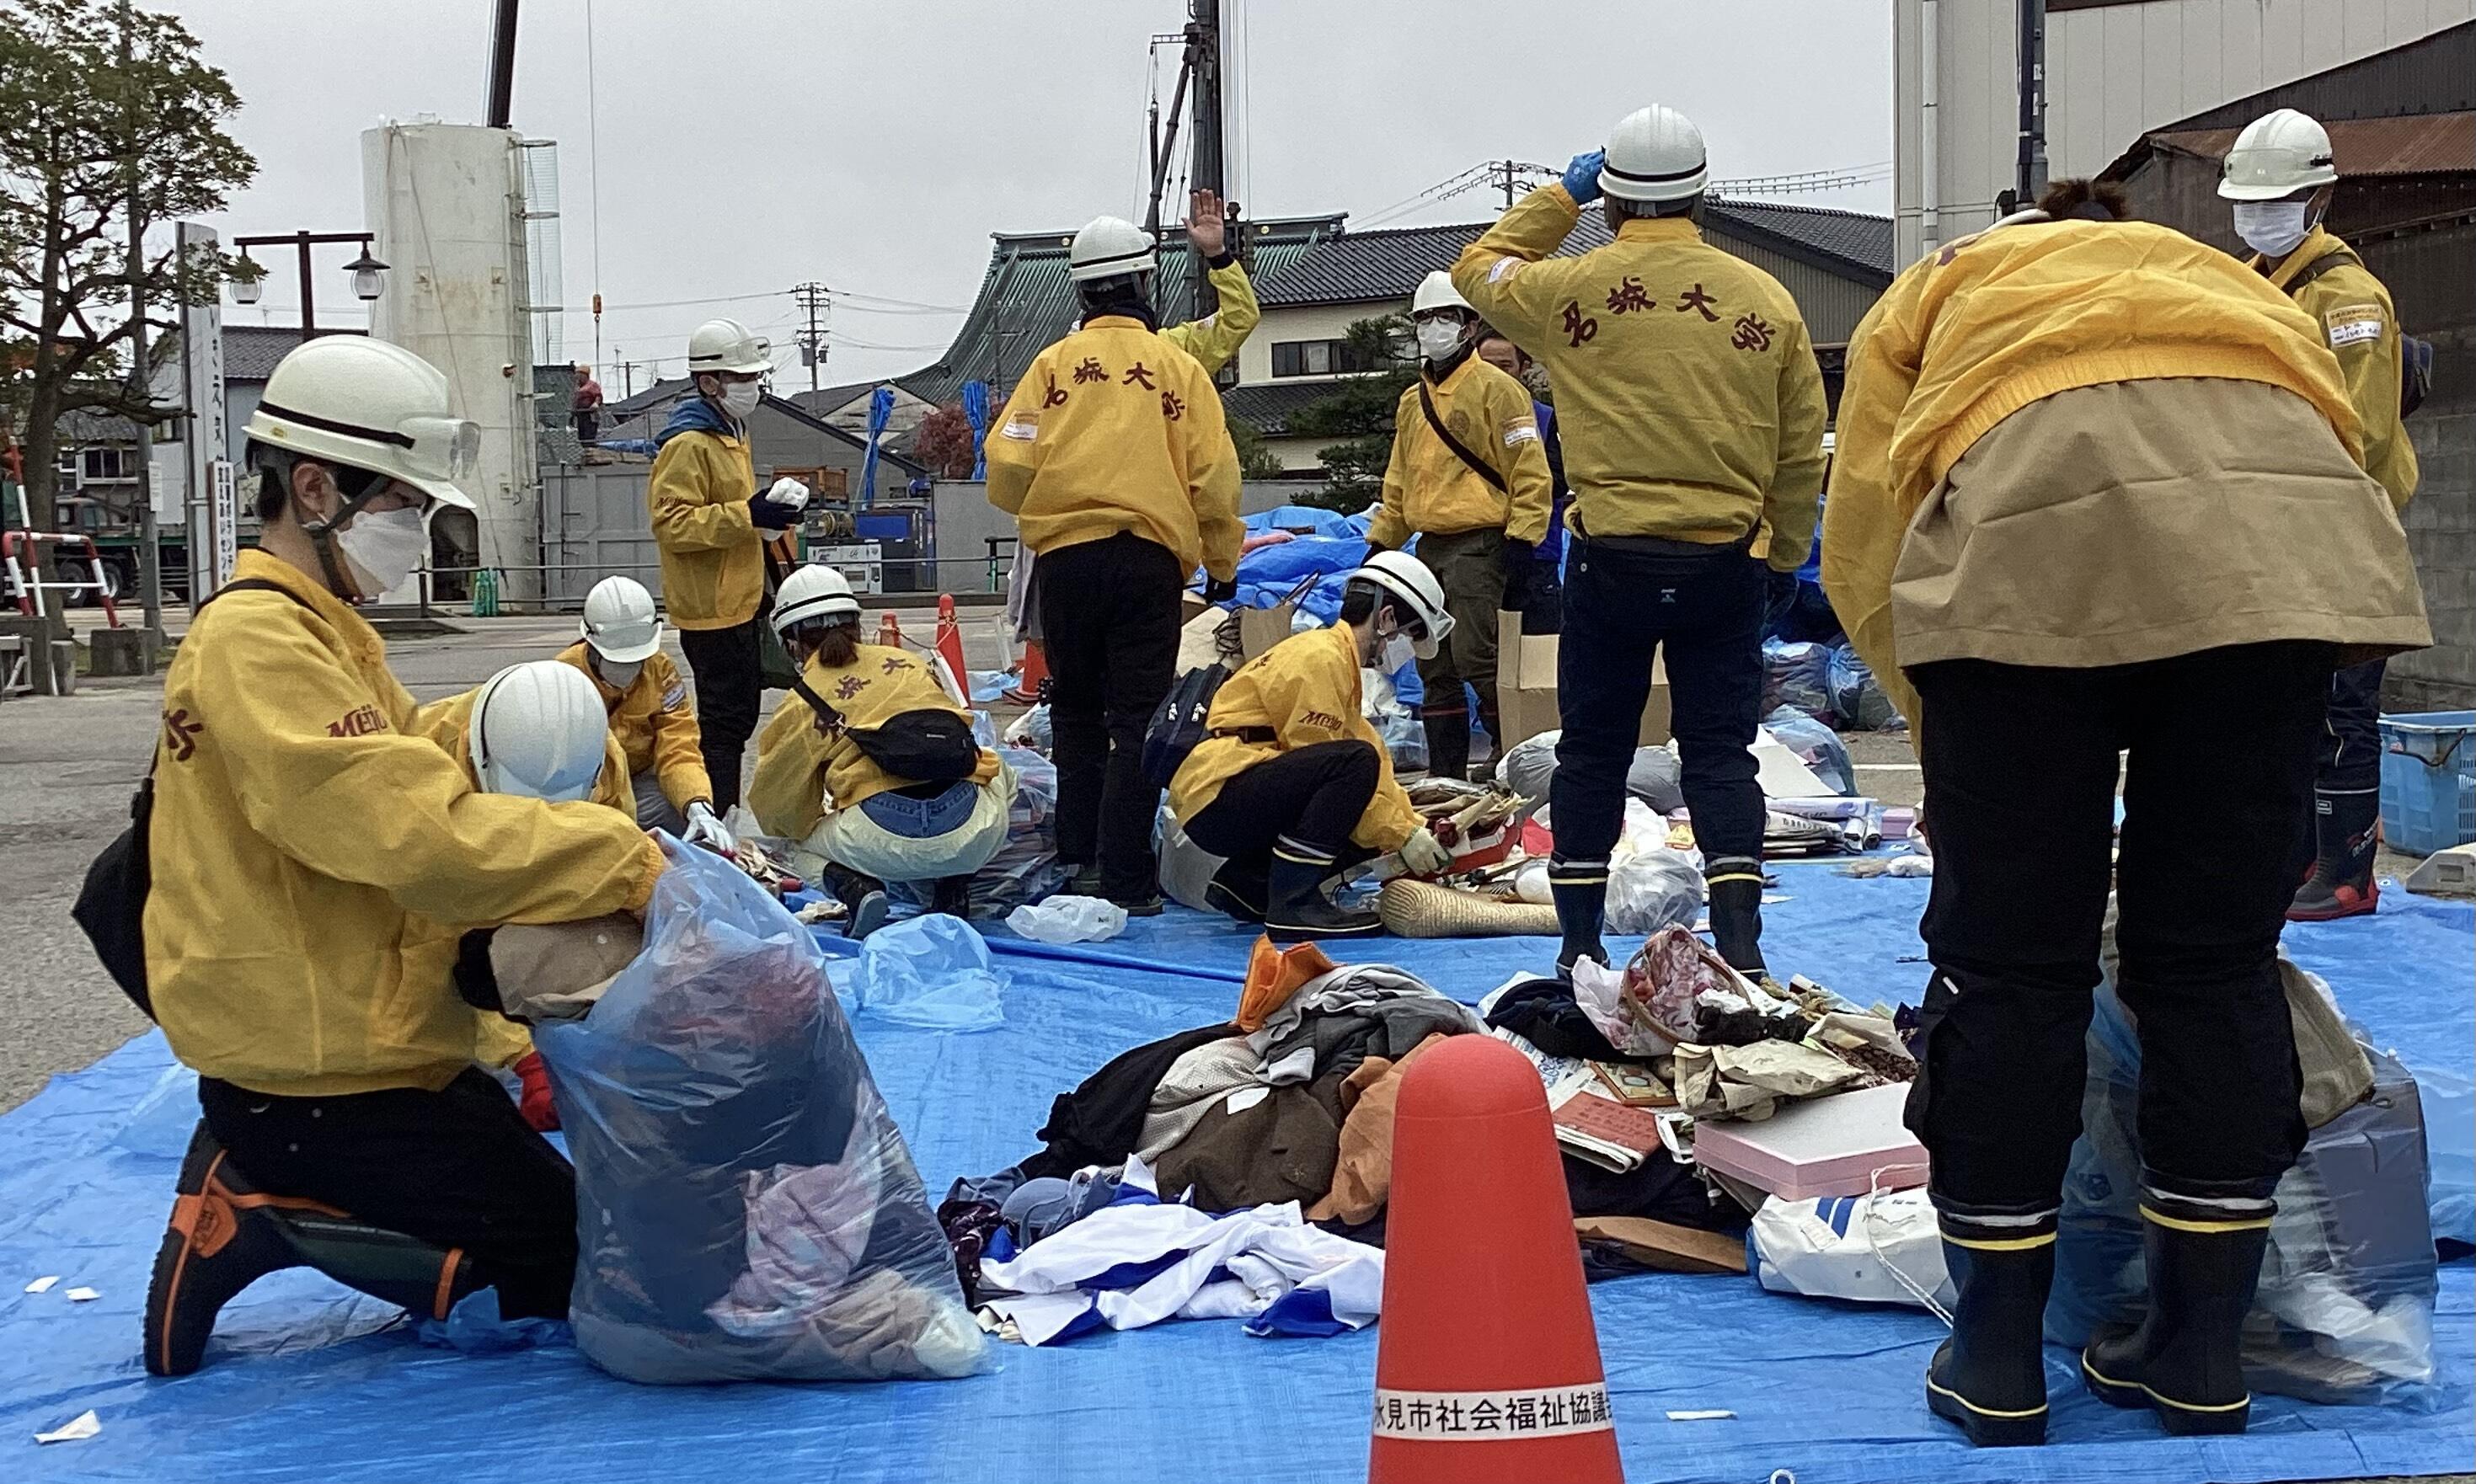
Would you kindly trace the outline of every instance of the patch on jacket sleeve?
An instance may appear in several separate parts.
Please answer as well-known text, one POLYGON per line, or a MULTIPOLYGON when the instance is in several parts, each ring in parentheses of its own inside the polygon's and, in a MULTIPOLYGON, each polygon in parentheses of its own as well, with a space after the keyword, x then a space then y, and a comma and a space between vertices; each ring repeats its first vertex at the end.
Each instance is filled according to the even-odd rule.
POLYGON ((685 680, 676 680, 664 691, 662 699, 662 708, 667 711, 678 711, 685 703, 689 692, 685 680))
POLYGON ((2329 345, 2334 349, 2380 339, 2384 327, 2384 318, 2379 305, 2366 303, 2341 306, 2326 311, 2324 317, 2329 345))
POLYGON ((1494 284, 1509 278, 1524 266, 1525 260, 1511 257, 1506 257, 1498 260, 1492 265, 1487 275, 1487 283, 1494 284))
POLYGON ((1525 441, 1538 441, 1540 434, 1535 419, 1530 417, 1522 417, 1507 421, 1502 427, 1502 444, 1509 448, 1525 441))
POLYGON ((1037 436, 1038 421, 1036 416, 1019 414, 1005 421, 1000 431, 1000 436, 1018 441, 1033 441, 1037 436))

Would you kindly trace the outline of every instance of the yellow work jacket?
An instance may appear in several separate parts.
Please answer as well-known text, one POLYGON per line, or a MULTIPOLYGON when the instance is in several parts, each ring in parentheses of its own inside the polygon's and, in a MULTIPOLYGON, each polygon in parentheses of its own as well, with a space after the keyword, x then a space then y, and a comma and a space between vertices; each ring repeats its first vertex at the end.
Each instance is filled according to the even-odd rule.
POLYGON ((2077 388, 2155 379, 2219 379, 2262 383, 2292 392, 2322 412, 2351 455, 2361 456, 2362 429, 2334 358, 2313 319, 2268 282, 2227 255, 2167 228, 2146 223, 2040 219, 2003 223, 1949 244, 1903 271, 1861 323, 1850 341, 1824 525, 1822 579, 1827 596, 1860 655, 1915 714, 1898 673, 1891 598, 1894 573, 1911 519, 1953 464, 1992 429, 2031 404, 2077 388))
POLYGON ((1612 242, 1575 259, 1550 259, 1577 220, 1577 208, 1561 185, 1548 185, 1519 202, 1459 255, 1452 282, 1484 319, 1549 369, 1566 476, 1575 494, 1568 524, 1592 536, 1648 535, 1711 544, 1754 537, 1751 551, 1781 572, 1796 569, 1810 550, 1823 468, 1824 389, 1805 326, 1790 292, 1761 269, 1702 241, 1695 225, 1685 218, 1627 219, 1612 242))
POLYGON ((386 668, 383 641, 364 620, 297 568, 257 551, 242 552, 235 577, 274 581, 291 594, 243 590, 216 600, 197 616, 167 675, 155 769, 151 891, 143 917, 148 975, 157 1016, 177 1056, 200 1073, 271 1095, 331 1096, 401 1087, 441 1088, 475 1058, 475 1021, 428 945, 469 927, 568 921, 643 907, 663 864, 659 850, 629 819, 589 804, 554 804, 478 793, 461 764, 425 735, 408 730, 417 707, 386 668))
POLYGON ((1367 534, 1372 543, 1397 549, 1414 533, 1448 534, 1482 529, 1501 530, 1508 538, 1536 545, 1545 535, 1553 501, 1552 482, 1530 392, 1500 369, 1467 351, 1439 382, 1424 364, 1420 374, 1440 419, 1463 447, 1494 470, 1506 488, 1495 488, 1449 447, 1431 425, 1423 408, 1420 383, 1404 389, 1396 408, 1394 438, 1379 507, 1367 534))
POLYGON ((652 528, 659 555, 665 608, 672 623, 681 630, 715 630, 743 624, 755 616, 762 597, 764 531, 754 524, 748 501, 756 483, 750 445, 744 437, 693 429, 663 441, 650 473, 649 495, 652 528))
POLYGON ((657 650, 647 657, 635 679, 623 690, 608 685, 591 667, 587 644, 581 640, 556 656, 587 674, 604 699, 613 738, 623 754, 630 776, 654 769, 664 796, 682 815, 690 802, 711 802, 713 789, 701 754, 701 733, 688 684, 667 655, 657 650))
MULTIPOLYGON (((905 712, 933 708, 967 717, 924 662, 901 649, 861 643, 850 665, 827 666, 813 655, 803 669, 804 681, 844 717, 844 728, 825 730, 814 708, 797 691, 786 694, 759 736, 757 763, 746 797, 750 808, 767 834, 804 840, 829 808, 851 808, 876 794, 911 785, 912 781, 891 775, 867 756, 846 729, 872 730, 905 712)), ((971 782, 983 785, 996 777, 1000 760, 993 751, 982 748, 971 782)))
POLYGON ((2400 411, 2403 359, 2402 334, 2388 288, 2359 261, 2342 262, 2290 292, 2289 285, 2314 262, 2329 255, 2348 251, 2346 244, 2317 225, 2305 241, 2273 270, 2266 270, 2258 254, 2249 262, 2315 320, 2318 332, 2336 356, 2346 389, 2364 429, 2363 467, 2383 484, 2395 508, 2402 510, 2416 492, 2419 465, 2400 411))
POLYGON ((1232 579, 1245 531, 1237 513, 1239 470, 1217 390, 1199 362, 1132 317, 1102 314, 1040 353, 1021 379, 986 444, 988 498, 994 506, 1018 517, 1022 539, 1036 555, 1128 532, 1169 549, 1189 573, 1201 564, 1214 580, 1232 579))
POLYGON ((1191 355, 1208 377, 1216 374, 1233 358, 1261 318, 1261 309, 1245 268, 1233 260, 1225 265, 1208 269, 1206 277, 1216 293, 1217 309, 1214 314, 1168 328, 1159 334, 1162 339, 1191 355))
POLYGON ((1230 676, 1216 693, 1207 716, 1208 735, 1194 749, 1172 780, 1168 798, 1181 826, 1212 803, 1231 778, 1286 751, 1346 739, 1365 742, 1375 750, 1379 762, 1378 786, 1351 834, 1352 843, 1373 851, 1396 851, 1424 822, 1394 775, 1386 744, 1362 714, 1357 638, 1347 625, 1297 633, 1267 651, 1230 676), (1265 728, 1275 733, 1274 740, 1248 740, 1231 732, 1265 728))

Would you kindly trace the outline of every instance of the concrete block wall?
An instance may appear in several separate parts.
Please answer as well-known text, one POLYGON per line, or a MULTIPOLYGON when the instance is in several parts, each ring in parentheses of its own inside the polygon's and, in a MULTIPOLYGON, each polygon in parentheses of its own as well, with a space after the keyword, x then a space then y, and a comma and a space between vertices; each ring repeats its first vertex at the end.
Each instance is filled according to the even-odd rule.
POLYGON ((2476 708, 2476 331, 2462 326, 2431 336, 2437 341, 2435 396, 2407 422, 2420 464, 2420 488, 2402 517, 2421 582, 2435 647, 2392 659, 2385 688, 2385 708, 2399 711, 2476 708))

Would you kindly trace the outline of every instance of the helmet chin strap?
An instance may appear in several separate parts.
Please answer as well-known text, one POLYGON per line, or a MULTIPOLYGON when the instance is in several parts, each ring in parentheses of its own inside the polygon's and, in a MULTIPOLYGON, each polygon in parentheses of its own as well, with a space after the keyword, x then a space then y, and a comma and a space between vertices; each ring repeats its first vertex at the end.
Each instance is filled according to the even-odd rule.
POLYGON ((333 594, 344 603, 356 605, 364 600, 336 549, 334 533, 335 528, 353 517, 390 482, 382 478, 359 495, 346 499, 333 515, 322 520, 302 522, 302 531, 311 538, 320 564, 322 581, 333 594))

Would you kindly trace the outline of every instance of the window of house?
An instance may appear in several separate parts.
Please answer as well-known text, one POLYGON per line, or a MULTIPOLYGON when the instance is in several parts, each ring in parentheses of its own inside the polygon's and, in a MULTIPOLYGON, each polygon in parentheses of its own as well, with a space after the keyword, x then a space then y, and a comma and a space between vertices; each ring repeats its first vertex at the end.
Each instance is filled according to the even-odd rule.
POLYGON ((1276 342, 1272 347, 1274 377, 1354 374, 1382 369, 1353 350, 1348 339, 1332 339, 1276 342))
POLYGON ((129 450, 117 447, 89 447, 80 451, 84 480, 89 481, 110 481, 134 477, 134 460, 129 450))

